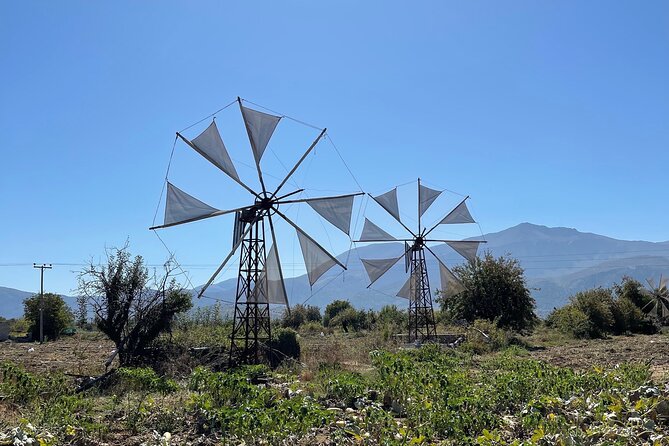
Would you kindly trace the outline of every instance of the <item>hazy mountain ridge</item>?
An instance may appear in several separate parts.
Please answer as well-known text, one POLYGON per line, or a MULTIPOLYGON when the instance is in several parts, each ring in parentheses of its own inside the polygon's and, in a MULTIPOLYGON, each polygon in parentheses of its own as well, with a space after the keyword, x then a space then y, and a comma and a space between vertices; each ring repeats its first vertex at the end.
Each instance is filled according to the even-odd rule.
MULTIPOLYGON (((484 235, 487 244, 481 245, 480 252, 488 250, 495 256, 509 254, 518 259, 525 270, 528 285, 537 301, 537 310, 542 315, 566 303, 569 296, 578 291, 597 286, 611 286, 627 275, 645 283, 646 278, 669 274, 669 242, 627 241, 561 227, 552 228, 528 223, 523 223, 502 231, 484 235)), ((374 259, 397 257, 403 253, 402 243, 382 243, 355 248, 338 256, 343 263, 348 263, 348 269, 343 272, 336 267, 325 273, 312 289, 309 285, 306 275, 286 279, 286 287, 291 304, 304 303, 323 307, 335 299, 349 299, 356 307, 378 309, 387 304, 395 304, 404 308, 408 301, 394 296, 407 279, 402 259, 370 288, 366 288, 369 281, 359 258, 374 259)), ((32 293, 0 287, 0 315, 7 317, 19 316, 22 312, 22 301, 32 293)), ((199 306, 212 305, 218 298, 232 303, 236 288, 236 279, 229 279, 213 285, 204 294, 209 297, 194 302, 199 306)), ((428 254, 428 267, 432 291, 440 287, 437 262, 428 254)), ((432 248, 449 266, 453 266, 452 260, 459 256, 442 243, 432 248)), ((226 308, 230 303, 222 303, 226 308)))

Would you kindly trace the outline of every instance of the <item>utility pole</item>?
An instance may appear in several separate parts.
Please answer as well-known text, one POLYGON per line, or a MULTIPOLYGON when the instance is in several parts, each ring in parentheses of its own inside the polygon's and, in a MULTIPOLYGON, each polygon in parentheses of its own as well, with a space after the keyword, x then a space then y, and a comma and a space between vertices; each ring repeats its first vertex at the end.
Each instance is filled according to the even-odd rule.
POLYGON ((43 324, 44 297, 44 269, 52 269, 52 264, 43 264, 39 265, 33 262, 33 267, 40 269, 40 304, 39 313, 40 321, 39 319, 40 329, 40 343, 44 343, 43 324))

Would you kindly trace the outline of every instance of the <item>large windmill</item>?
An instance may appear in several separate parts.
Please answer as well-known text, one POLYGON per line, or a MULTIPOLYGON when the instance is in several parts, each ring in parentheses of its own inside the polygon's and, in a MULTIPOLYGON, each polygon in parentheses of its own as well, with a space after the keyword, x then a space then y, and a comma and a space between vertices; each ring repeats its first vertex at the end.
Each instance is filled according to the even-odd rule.
POLYGON ((436 339, 436 327, 425 254, 426 250, 433 255, 439 264, 441 283, 441 289, 447 296, 456 294, 462 290, 462 285, 456 277, 427 244, 436 242, 445 243, 470 262, 476 258, 478 246, 485 241, 431 239, 429 235, 441 224, 458 224, 475 223, 466 204, 467 196, 440 221, 429 229, 422 227, 422 216, 443 191, 435 190, 422 185, 418 178, 418 222, 416 231, 412 230, 401 221, 396 188, 378 196, 369 196, 398 222, 411 236, 406 238, 396 238, 366 218, 359 242, 389 242, 400 241, 404 242, 404 253, 397 258, 381 259, 361 259, 370 280, 369 287, 392 267, 403 258, 405 259, 405 271, 411 274, 396 296, 409 299, 409 342, 436 339))
POLYGON ((264 180, 261 159, 276 128, 283 116, 277 116, 249 108, 238 97, 238 103, 254 157, 260 187, 260 191, 255 191, 241 180, 229 155, 214 121, 199 135, 191 139, 177 132, 177 137, 249 192, 252 200, 251 204, 234 209, 222 210, 213 207, 184 192, 168 181, 164 219, 164 224, 149 229, 165 228, 227 214, 234 214, 232 249, 205 285, 199 290, 198 298, 202 296, 235 253, 240 249, 240 257, 229 356, 230 363, 260 363, 266 360, 266 348, 271 337, 269 304, 289 305, 277 245, 275 226, 276 215, 296 230, 309 280, 311 286, 328 270, 335 265, 347 268, 279 209, 284 204, 307 203, 321 216, 343 232, 349 233, 354 197, 363 192, 344 195, 314 198, 295 198, 303 189, 285 191, 283 187, 327 132, 324 128, 276 188, 268 189, 264 180), (268 240, 266 234, 267 228, 271 236, 271 245, 267 250, 268 240))

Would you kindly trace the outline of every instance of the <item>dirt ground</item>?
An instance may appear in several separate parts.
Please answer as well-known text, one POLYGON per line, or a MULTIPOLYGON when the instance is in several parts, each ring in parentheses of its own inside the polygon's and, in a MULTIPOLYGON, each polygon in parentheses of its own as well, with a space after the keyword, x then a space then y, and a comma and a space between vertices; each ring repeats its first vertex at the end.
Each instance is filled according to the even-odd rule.
POLYGON ((638 361, 649 363, 653 372, 653 378, 661 380, 668 378, 669 366, 669 336, 662 334, 650 335, 616 336, 607 339, 569 341, 563 345, 541 348, 531 351, 531 356, 555 365, 579 369, 588 368, 594 366, 614 366, 619 363, 638 361))
MULTIPOLYGON (((556 365, 579 369, 585 369, 594 366, 613 366, 625 362, 639 361, 649 363, 653 371, 653 377, 660 380, 669 379, 669 336, 662 334, 650 335, 617 336, 602 340, 569 340, 560 345, 530 348, 530 356, 556 365)), ((0 361, 7 360, 22 364, 30 371, 58 370, 69 374, 94 376, 102 374, 105 370, 104 364, 114 349, 114 345, 101 334, 84 333, 41 345, 37 343, 22 343, 9 341, 0 343, 0 361)), ((368 339, 363 337, 354 339, 317 339, 304 342, 303 351, 303 361, 312 366, 318 360, 329 360, 333 362, 346 362, 345 367, 358 371, 369 368, 368 352, 378 347, 368 339)))
POLYGON ((114 344, 101 334, 86 333, 64 338, 54 342, 48 342, 44 344, 7 341, 0 343, 0 361, 9 361, 22 364, 26 369, 33 372, 56 371, 61 371, 68 374, 95 376, 102 374, 105 370, 104 364, 114 349, 114 344))

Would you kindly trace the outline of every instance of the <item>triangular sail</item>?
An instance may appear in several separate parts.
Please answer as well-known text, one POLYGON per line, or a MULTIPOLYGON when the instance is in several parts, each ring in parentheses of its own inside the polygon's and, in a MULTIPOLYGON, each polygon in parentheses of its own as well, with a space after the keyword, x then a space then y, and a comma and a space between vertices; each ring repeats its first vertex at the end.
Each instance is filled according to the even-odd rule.
POLYGON ((253 152, 256 163, 259 165, 261 159, 272 135, 281 117, 269 114, 241 106, 241 110, 253 152))
POLYGON ((464 287, 454 274, 440 261, 439 262, 441 283, 441 293, 447 297, 451 297, 463 291, 464 291, 464 287))
POLYGON ((465 258, 470 261, 476 260, 478 247, 482 242, 480 241, 452 241, 447 243, 448 245, 465 258))
POLYGON ((412 289, 412 285, 415 289, 415 279, 414 275, 411 275, 396 295, 398 297, 409 299, 411 300, 412 298, 411 293, 412 289))
POLYGON ((176 223, 183 222, 210 215, 219 211, 218 209, 212 207, 190 195, 168 182, 164 220, 164 225, 168 225, 176 223))
POLYGON ((296 227, 298 238, 302 252, 309 280, 311 286, 328 270, 337 263, 330 254, 313 241, 308 235, 296 227))
POLYGON ((467 206, 465 199, 459 204, 447 215, 438 223, 441 224, 454 224, 471 223, 475 223, 475 221, 471 215, 467 206))
POLYGON ((240 180, 234 165, 229 155, 218 130, 214 120, 204 131, 190 142, 192 147, 205 158, 239 183, 240 180))
POLYGON ((395 188, 390 191, 378 196, 370 196, 381 206, 397 220, 401 222, 400 218, 399 207, 397 196, 397 188, 395 188))
POLYGON ((331 198, 320 198, 305 201, 320 215, 336 227, 348 235, 349 235, 354 199, 354 195, 339 197, 331 198))
POLYGON ((255 293, 256 299, 260 300, 260 303, 265 303, 287 305, 288 302, 284 284, 282 278, 278 256, 278 252, 274 244, 273 244, 268 252, 264 269, 259 280, 259 284, 263 287, 261 292, 255 293))
POLYGON ((371 283, 372 284, 393 266, 402 256, 401 257, 388 259, 361 259, 371 283))
POLYGON ((386 232, 366 218, 365 217, 365 221, 360 239, 361 242, 368 241, 393 241, 397 240, 396 238, 386 232))
POLYGON ((420 184, 419 191, 419 215, 422 216, 442 192, 443 191, 434 190, 420 184))

